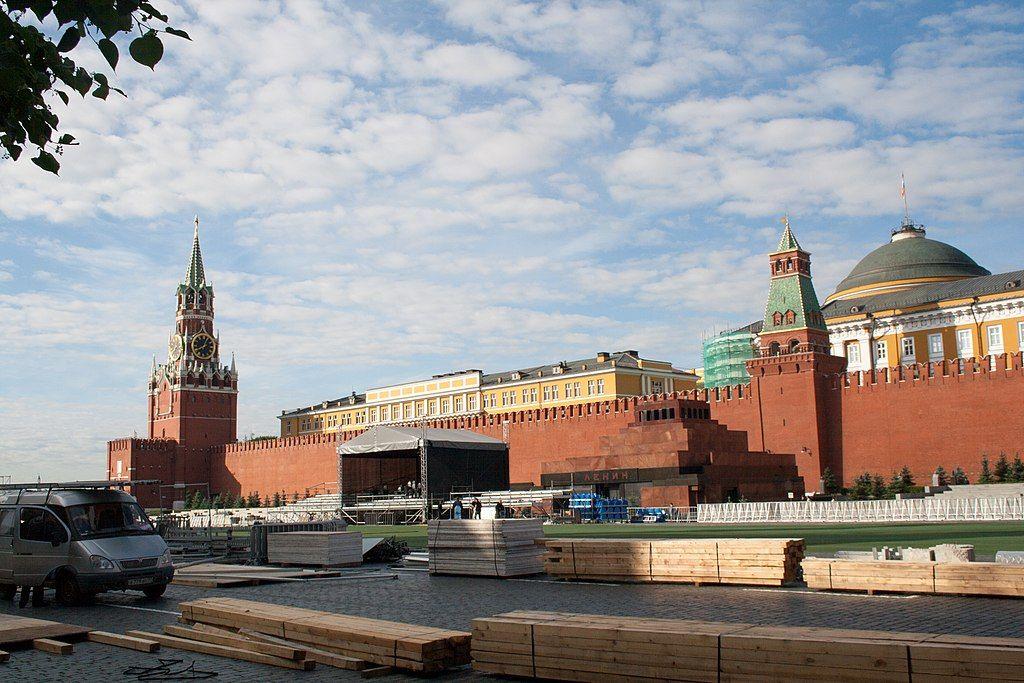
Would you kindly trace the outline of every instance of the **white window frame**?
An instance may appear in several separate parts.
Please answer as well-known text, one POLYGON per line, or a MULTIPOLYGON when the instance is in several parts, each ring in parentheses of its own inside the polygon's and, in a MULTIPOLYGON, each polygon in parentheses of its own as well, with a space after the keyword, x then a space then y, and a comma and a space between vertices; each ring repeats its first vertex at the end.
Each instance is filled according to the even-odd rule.
POLYGON ((957 349, 957 354, 959 358, 970 358, 974 356, 973 343, 973 331, 969 329, 961 329, 956 331, 957 349))
POLYGON ((875 359, 876 363, 888 363, 888 345, 886 339, 881 340, 876 340, 875 343, 873 352, 875 355, 875 359))
POLYGON ((900 343, 901 359, 902 361, 911 360, 916 360, 916 341, 914 337, 910 336, 901 337, 900 343))
POLYGON ((1022 321, 1017 323, 1018 339, 1018 351, 1024 351, 1024 321, 1022 321))
POLYGON ((605 391, 604 384, 604 379, 598 379, 596 385, 598 395, 603 395, 605 391))
POLYGON ((988 344, 987 353, 990 354, 999 354, 1004 352, 1004 346, 1002 324, 994 324, 986 326, 986 339, 988 344), (996 337, 998 338, 996 343, 993 340, 993 332, 997 332, 996 337))
POLYGON ((939 333, 928 334, 928 348, 929 360, 940 360, 944 359, 944 346, 943 335, 939 333))
POLYGON ((848 367, 858 367, 862 364, 861 345, 860 341, 855 340, 846 343, 845 348, 845 353, 848 363, 848 367))
POLYGON ((587 395, 590 396, 595 395, 596 389, 596 380, 587 380, 587 395))

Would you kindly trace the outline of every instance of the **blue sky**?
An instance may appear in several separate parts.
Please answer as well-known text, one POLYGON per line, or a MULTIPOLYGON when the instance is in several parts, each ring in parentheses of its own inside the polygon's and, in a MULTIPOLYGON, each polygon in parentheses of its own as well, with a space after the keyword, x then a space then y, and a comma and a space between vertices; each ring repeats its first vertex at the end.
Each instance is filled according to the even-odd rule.
MULTIPOLYGON (((194 214, 200 214, 207 271, 214 281, 223 357, 235 350, 241 377, 239 435, 276 433, 279 412, 384 383, 471 367, 494 371, 627 348, 689 368, 700 363, 700 334, 760 317, 767 283, 765 259, 787 210, 800 240, 813 254, 816 286, 821 297, 900 221, 899 175, 906 173, 912 215, 935 237, 958 245, 994 272, 1021 268, 1024 8, 1014 4, 864 1, 852 3, 683 2, 667 4, 532 2, 342 3, 184 0, 158 3, 194 41, 170 40, 155 73, 125 61, 115 76, 130 97, 76 101, 59 115, 82 145, 66 152, 59 180, 26 163, 0 162, 0 473, 22 479, 102 476, 105 439, 145 432, 145 384, 153 353, 163 360, 173 317, 173 286, 184 275, 194 214)), ((75 57, 101 69, 100 55, 80 46, 75 57)))

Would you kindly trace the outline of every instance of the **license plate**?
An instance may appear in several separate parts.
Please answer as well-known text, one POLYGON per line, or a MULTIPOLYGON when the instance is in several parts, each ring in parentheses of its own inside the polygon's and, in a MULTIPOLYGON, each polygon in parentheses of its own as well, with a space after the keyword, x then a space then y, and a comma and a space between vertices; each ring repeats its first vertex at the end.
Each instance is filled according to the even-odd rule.
POLYGON ((142 577, 140 578, 134 578, 128 579, 127 585, 131 586, 146 585, 152 582, 152 579, 147 577, 142 577))

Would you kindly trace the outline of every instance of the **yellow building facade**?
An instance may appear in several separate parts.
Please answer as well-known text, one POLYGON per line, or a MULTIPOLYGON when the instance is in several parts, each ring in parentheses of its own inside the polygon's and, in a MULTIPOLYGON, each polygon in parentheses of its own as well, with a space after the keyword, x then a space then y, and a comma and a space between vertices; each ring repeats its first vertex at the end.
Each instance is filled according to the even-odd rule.
POLYGON ((424 420, 504 413, 513 411, 578 405, 624 397, 685 390, 696 387, 698 376, 674 368, 670 362, 641 358, 635 350, 611 353, 601 352, 591 358, 489 374, 476 369, 434 376, 429 379, 373 388, 361 394, 354 392, 346 397, 291 411, 282 411, 280 436, 292 436, 339 431, 361 430, 373 425, 415 423, 424 420))
POLYGON ((907 222, 893 233, 891 241, 866 256, 827 299, 822 309, 828 325, 833 354, 847 357, 848 369, 852 371, 962 358, 973 358, 1024 351, 1024 270, 992 274, 955 247, 927 238, 924 228, 907 222))

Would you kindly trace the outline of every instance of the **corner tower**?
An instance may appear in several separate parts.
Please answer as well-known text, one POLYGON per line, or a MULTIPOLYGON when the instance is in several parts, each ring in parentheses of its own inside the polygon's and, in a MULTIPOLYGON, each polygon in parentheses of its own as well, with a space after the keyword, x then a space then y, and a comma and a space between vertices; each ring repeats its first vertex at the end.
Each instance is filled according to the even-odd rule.
POLYGON ((771 278, 760 342, 760 355, 746 362, 759 409, 760 435, 764 450, 780 453, 796 453, 798 470, 808 491, 822 491, 822 472, 829 467, 838 479, 842 477, 839 445, 832 437, 839 412, 830 386, 836 375, 845 369, 846 359, 831 355, 828 330, 812 283, 810 253, 800 248, 786 216, 785 229, 777 247, 769 256, 771 278))
POLYGON ((229 443, 236 441, 237 405, 237 373, 233 356, 230 365, 221 364, 219 335, 215 330, 213 286, 206 279, 199 238, 199 221, 196 217, 191 253, 184 280, 177 286, 175 327, 169 336, 167 362, 159 365, 154 361, 149 381, 149 438, 175 439, 183 446, 200 447, 229 443))

